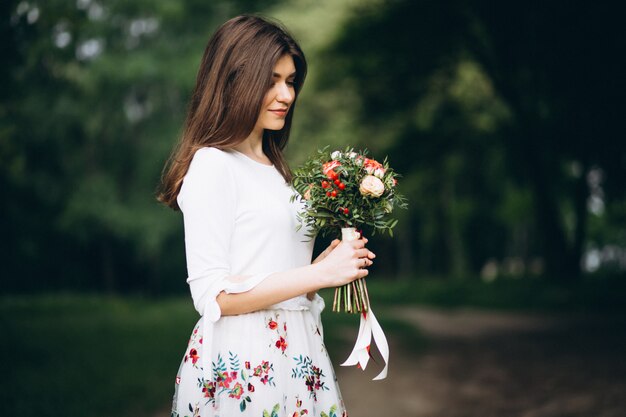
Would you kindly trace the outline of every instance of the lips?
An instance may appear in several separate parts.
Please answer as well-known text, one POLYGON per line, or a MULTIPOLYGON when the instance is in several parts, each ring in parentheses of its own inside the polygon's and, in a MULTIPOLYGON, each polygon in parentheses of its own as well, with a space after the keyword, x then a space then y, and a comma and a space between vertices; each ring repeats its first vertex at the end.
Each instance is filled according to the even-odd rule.
POLYGON ((282 117, 286 115, 288 110, 288 109, 284 108, 286 109, 269 109, 269 111, 277 115, 282 117))

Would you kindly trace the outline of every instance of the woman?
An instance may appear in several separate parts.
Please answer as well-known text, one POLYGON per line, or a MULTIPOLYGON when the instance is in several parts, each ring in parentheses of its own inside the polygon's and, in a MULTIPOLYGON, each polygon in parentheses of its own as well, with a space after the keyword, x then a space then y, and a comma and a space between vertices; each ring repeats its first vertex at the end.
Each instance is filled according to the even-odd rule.
POLYGON ((182 137, 164 172, 159 200, 183 213, 188 281, 195 308, 202 316, 194 328, 177 375, 172 410, 172 416, 338 416, 347 415, 330 361, 323 344, 320 314, 324 306, 317 289, 338 286, 366 276, 375 254, 365 248, 366 239, 349 242, 335 241, 311 263, 313 242, 307 241, 304 230, 296 232, 298 201, 292 203, 291 173, 282 153, 288 140, 296 99, 306 76, 306 59, 297 43, 279 25, 256 16, 245 15, 232 18, 217 30, 207 45, 198 74, 182 137))

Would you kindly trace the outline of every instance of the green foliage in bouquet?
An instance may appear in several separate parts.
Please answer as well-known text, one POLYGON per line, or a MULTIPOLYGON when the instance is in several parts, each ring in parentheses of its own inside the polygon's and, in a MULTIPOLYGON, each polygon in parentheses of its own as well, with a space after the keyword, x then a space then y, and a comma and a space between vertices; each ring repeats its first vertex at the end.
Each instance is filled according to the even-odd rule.
POLYGON ((398 221, 390 216, 396 207, 406 209, 408 205, 405 197, 396 192, 397 181, 400 176, 389 167, 387 157, 382 163, 367 157, 367 150, 357 152, 348 146, 344 151, 328 151, 329 146, 317 151, 316 156, 310 158, 300 167, 294 171, 293 186, 298 193, 292 196, 292 202, 297 198, 305 202, 305 210, 297 214, 300 222, 299 227, 307 226, 307 236, 312 238, 320 234, 324 236, 329 234, 337 236, 343 227, 354 227, 359 230, 368 225, 373 236, 377 231, 393 235, 393 229, 398 221))

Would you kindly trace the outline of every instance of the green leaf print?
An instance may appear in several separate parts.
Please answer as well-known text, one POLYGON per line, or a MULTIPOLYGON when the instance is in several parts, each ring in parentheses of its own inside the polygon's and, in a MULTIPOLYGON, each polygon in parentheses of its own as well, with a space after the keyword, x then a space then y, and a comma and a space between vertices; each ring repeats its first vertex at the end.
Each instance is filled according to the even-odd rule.
POLYGON ((335 404, 330 407, 328 415, 327 413, 323 411, 320 413, 320 417, 337 417, 336 410, 337 412, 337 405, 335 404))
POLYGON ((218 359, 217 364, 214 362, 212 362, 213 369, 214 379, 217 379, 218 375, 218 373, 222 373, 226 372, 226 365, 220 353, 218 353, 218 359))
POLYGON ((232 370, 237 371, 239 370, 240 364, 238 357, 238 355, 233 353, 230 350, 229 353, 229 358, 230 366, 232 370))
POLYGON ((271 412, 271 414, 266 410, 263 411, 263 417, 278 417, 278 412, 280 408, 280 406, 277 402, 273 408, 271 412))

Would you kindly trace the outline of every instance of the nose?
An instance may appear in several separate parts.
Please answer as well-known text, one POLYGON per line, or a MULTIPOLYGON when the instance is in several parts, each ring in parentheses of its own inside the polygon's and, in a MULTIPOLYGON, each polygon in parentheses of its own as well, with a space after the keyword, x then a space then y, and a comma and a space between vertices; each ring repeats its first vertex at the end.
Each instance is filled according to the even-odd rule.
POLYGON ((277 93, 276 100, 283 103, 290 104, 293 100, 293 95, 290 86, 289 86, 285 83, 279 83, 277 86, 278 90, 277 93))

